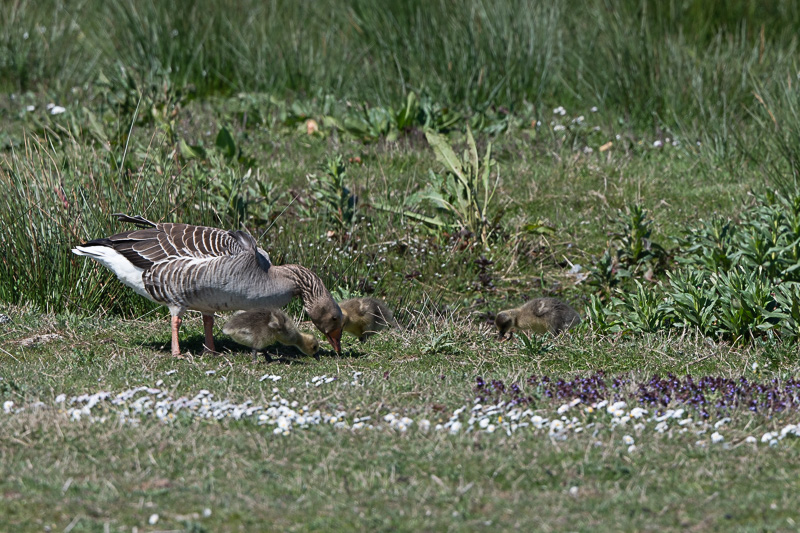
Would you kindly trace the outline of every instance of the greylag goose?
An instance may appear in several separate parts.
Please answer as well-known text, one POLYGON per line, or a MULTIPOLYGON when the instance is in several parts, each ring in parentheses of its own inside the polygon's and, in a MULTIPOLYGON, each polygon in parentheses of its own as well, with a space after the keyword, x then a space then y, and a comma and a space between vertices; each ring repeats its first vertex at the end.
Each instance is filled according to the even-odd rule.
POLYGON ((498 331, 498 340, 502 341, 511 339, 514 329, 530 330, 536 333, 550 332, 555 335, 581 322, 580 315, 564 301, 554 298, 536 298, 517 308, 506 310, 497 314, 495 321, 498 331))
POLYGON ((343 330, 357 337, 363 343, 371 336, 380 331, 389 327, 399 327, 391 311, 382 301, 372 298, 354 298, 339 303, 341 309, 344 316, 344 325, 343 330))
POLYGON ((113 271, 122 282, 144 297, 168 307, 172 316, 172 355, 180 356, 178 333, 184 313, 188 310, 200 311, 203 316, 206 351, 214 351, 213 328, 215 311, 244 310, 285 306, 295 296, 300 296, 311 320, 327 338, 336 352, 340 354, 343 314, 319 277, 309 269, 299 265, 272 265, 266 252, 257 246, 255 239, 245 231, 229 231, 215 228, 175 223, 154 223, 140 216, 115 215, 119 221, 137 225, 138 229, 87 242, 72 249, 75 254, 89 257, 113 271))
MULTIPOLYGON (((299 331, 292 319, 283 311, 279 309, 258 309, 260 310, 244 311, 235 314, 223 325, 223 333, 229 335, 237 342, 252 348, 253 363, 257 361, 258 351, 272 344, 279 343, 290 346, 295 346, 306 355, 313 356, 319 361, 319 356, 315 354, 319 348, 319 342, 313 335, 299 331)), ((267 362, 271 361, 270 355, 264 353, 267 362)))

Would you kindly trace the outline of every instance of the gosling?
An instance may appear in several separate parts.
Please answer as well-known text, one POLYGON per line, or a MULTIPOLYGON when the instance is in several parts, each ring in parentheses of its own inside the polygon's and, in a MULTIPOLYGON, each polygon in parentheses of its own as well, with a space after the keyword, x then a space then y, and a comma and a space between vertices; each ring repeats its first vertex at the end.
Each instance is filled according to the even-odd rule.
POLYGON ((344 322, 343 331, 354 335, 363 343, 371 336, 389 327, 399 327, 391 311, 382 301, 372 298, 353 298, 340 303, 340 307, 344 316, 344 322))
POLYGON ((557 335, 582 321, 580 315, 569 305, 564 301, 554 298, 536 298, 517 308, 502 311, 496 315, 495 324, 498 329, 498 341, 511 340, 514 330, 531 330, 536 333, 542 334, 548 332, 557 335))
MULTIPOLYGON (((313 335, 299 331, 293 321, 284 311, 277 309, 260 309, 237 313, 228 320, 223 327, 223 332, 231 337, 238 343, 252 347, 253 363, 257 361, 259 351, 272 344, 279 343, 289 346, 295 346, 306 355, 313 356, 318 360, 319 342, 313 335)), ((271 357, 265 351, 264 355, 267 362, 272 362, 271 357)))

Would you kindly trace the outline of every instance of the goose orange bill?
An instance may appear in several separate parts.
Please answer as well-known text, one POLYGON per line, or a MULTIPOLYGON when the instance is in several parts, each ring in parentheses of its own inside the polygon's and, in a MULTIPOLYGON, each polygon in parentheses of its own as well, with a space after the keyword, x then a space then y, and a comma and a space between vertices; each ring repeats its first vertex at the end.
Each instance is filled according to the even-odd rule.
POLYGON ((342 334, 342 328, 338 329, 326 334, 328 340, 334 349, 337 354, 341 354, 341 346, 340 342, 342 334))

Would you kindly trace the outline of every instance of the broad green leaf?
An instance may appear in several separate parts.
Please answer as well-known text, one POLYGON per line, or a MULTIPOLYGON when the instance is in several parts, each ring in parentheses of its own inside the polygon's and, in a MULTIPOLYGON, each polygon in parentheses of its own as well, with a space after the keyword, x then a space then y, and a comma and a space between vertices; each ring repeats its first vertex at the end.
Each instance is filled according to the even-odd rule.
POLYGON ((461 182, 467 185, 467 181, 463 174, 460 161, 444 136, 431 131, 426 131, 425 134, 427 139, 433 150, 438 161, 445 165, 447 169, 457 176, 461 182))
POLYGON ((223 126, 218 133, 215 142, 216 147, 225 158, 230 160, 235 157, 237 152, 235 142, 230 132, 223 126))
POLYGON ((466 134, 467 132, 468 150, 468 159, 471 166, 470 173, 473 176, 477 176, 479 168, 478 154, 476 144, 470 127, 467 124, 466 134))
POLYGON ((492 147, 491 141, 487 145, 486 153, 483 162, 482 183, 484 190, 484 210, 494 196, 499 180, 496 180, 494 186, 489 194, 489 184, 491 168, 495 162, 491 159, 492 147))
POLYGON ((381 201, 373 201, 372 206, 377 209, 401 215, 433 226, 444 227, 449 226, 444 222, 438 216, 432 217, 417 213, 409 210, 403 209, 381 201))
POLYGON ((201 146, 195 145, 190 145, 182 138, 179 143, 179 149, 181 154, 184 158, 188 160, 195 159, 206 159, 206 153, 205 149, 201 146))
POLYGON ((527 232, 542 235, 549 235, 555 233, 555 228, 551 226, 545 224, 541 221, 537 221, 532 223, 527 224, 522 228, 527 232))

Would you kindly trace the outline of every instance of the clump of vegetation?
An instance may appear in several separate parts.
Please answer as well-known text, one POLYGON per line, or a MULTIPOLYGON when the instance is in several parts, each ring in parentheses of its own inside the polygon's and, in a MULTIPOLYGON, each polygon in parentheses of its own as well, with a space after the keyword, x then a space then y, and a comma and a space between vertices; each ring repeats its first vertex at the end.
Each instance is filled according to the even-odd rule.
POLYGON ((347 238, 360 217, 358 206, 358 198, 346 184, 347 174, 343 156, 337 155, 326 160, 320 167, 321 172, 317 174, 311 174, 307 176, 309 193, 311 200, 310 204, 302 209, 303 215, 312 218, 319 212, 327 220, 334 233, 342 238, 347 238))
MULTIPOLYGON (((773 194, 759 198, 759 202, 744 213, 739 223, 718 218, 687 231, 686 236, 678 239, 679 246, 674 250, 677 265, 667 270, 667 281, 652 280, 647 287, 636 279, 634 292, 618 285, 606 306, 596 296, 587 310, 596 330, 604 332, 650 332, 672 328, 695 328, 707 336, 724 338, 739 342, 763 336, 777 336, 791 342, 797 342, 797 288, 800 265, 798 253, 800 241, 800 193, 788 196, 773 194)), ((640 231, 643 224, 627 224, 628 232, 620 241, 629 244, 616 257, 627 258, 629 264, 637 257, 648 257, 642 246, 632 245, 640 234, 642 243, 649 233, 640 231)), ((594 278, 618 281, 621 276, 608 277, 608 252, 595 268, 594 278)))
POLYGON ((640 277, 652 280, 655 274, 662 272, 668 255, 663 247, 652 240, 653 222, 647 210, 636 204, 626 206, 625 210, 618 210, 613 223, 610 245, 591 270, 589 283, 599 288, 606 296, 615 287, 626 281, 640 277))
POLYGON ((555 348, 549 339, 549 335, 528 335, 521 331, 516 333, 519 340, 520 349, 522 353, 530 357, 538 357, 546 354, 552 351, 555 348))
POLYGON ((408 218, 421 222, 435 229, 454 233, 466 231, 485 248, 499 229, 503 211, 502 206, 498 206, 495 197, 499 181, 499 174, 491 175, 496 162, 492 157, 492 144, 488 143, 483 159, 479 160, 477 148, 471 129, 467 126, 466 135, 468 147, 460 159, 444 136, 431 131, 426 131, 426 137, 437 159, 445 168, 445 173, 428 172, 429 185, 406 199, 407 209, 399 210, 386 204, 378 204, 385 209, 401 213, 408 218))

